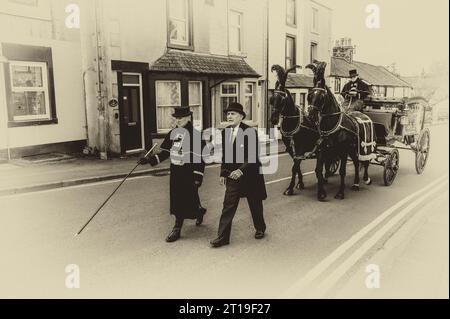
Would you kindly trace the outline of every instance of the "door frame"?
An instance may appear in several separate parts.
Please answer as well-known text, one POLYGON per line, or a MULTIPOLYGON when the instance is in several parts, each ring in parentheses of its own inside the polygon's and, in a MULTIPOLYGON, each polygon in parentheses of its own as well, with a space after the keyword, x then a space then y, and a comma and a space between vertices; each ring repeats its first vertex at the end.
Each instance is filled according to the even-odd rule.
MULTIPOLYGON (((141 73, 133 72, 123 72, 122 75, 132 75, 136 76, 136 74, 139 78, 139 84, 130 84, 124 83, 122 80, 122 89, 126 87, 139 87, 140 101, 140 105, 139 110, 140 108, 141 140, 141 147, 140 149, 128 150, 123 149, 123 153, 130 154, 137 153, 142 151, 145 150, 146 145, 145 140, 144 114, 143 97, 143 77, 141 73)), ((122 146, 125 148, 125 145, 122 146)), ((123 133, 125 132, 121 132, 121 134, 123 133)))

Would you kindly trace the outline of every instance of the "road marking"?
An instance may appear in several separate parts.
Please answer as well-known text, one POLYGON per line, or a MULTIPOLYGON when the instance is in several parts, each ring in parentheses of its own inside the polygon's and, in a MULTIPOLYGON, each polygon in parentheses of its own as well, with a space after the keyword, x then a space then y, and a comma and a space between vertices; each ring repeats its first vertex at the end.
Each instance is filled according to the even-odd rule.
POLYGON ((391 215, 399 208, 410 201, 413 200, 422 193, 427 191, 442 182, 449 178, 447 174, 428 185, 403 199, 388 209, 369 224, 355 234, 347 241, 341 245, 312 269, 303 277, 295 283, 283 293, 281 298, 291 298, 308 287, 334 263, 359 241, 371 231, 373 230, 387 218, 391 215))
POLYGON ((321 296, 324 297, 328 291, 330 291, 336 284, 359 260, 381 239, 416 207, 429 197, 435 193, 448 183, 448 181, 444 181, 417 199, 399 212, 372 236, 360 247, 331 273, 328 277, 322 281, 320 285, 312 291, 312 295, 317 297, 321 296))

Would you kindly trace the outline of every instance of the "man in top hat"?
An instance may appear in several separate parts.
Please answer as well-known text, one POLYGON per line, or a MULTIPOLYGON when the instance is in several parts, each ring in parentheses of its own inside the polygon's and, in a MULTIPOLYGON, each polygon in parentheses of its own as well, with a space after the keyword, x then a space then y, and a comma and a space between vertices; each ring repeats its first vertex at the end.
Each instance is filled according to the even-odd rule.
POLYGON ((141 165, 149 164, 153 166, 156 166, 170 157, 171 161, 170 172, 170 213, 175 216, 175 224, 173 230, 166 239, 167 242, 175 242, 181 237, 181 230, 185 219, 196 219, 196 225, 199 226, 203 223, 203 217, 207 210, 201 206, 198 192, 198 188, 201 187, 205 168, 205 164, 201 155, 204 144, 204 142, 201 138, 201 133, 193 127, 192 113, 189 107, 177 107, 172 115, 175 120, 176 126, 173 130, 168 133, 160 147, 160 153, 149 158, 143 158, 139 161, 141 165))
POLYGON ((364 104, 364 100, 371 94, 370 89, 368 84, 363 80, 359 77, 358 71, 354 69, 349 71, 349 75, 352 80, 346 84, 343 89, 341 94, 344 98, 345 101, 344 104, 348 111, 362 111, 364 104))
POLYGON ((232 222, 239 204, 240 198, 246 197, 249 206, 256 231, 255 238, 260 239, 265 237, 266 226, 263 215, 263 202, 267 197, 264 178, 260 172, 261 164, 259 160, 259 144, 256 130, 241 122, 247 117, 242 105, 238 103, 232 103, 225 111, 229 125, 226 129, 222 131, 222 159, 220 179, 221 185, 226 187, 222 213, 219 225, 218 236, 215 240, 211 241, 211 247, 216 248, 229 244, 231 232, 232 222))

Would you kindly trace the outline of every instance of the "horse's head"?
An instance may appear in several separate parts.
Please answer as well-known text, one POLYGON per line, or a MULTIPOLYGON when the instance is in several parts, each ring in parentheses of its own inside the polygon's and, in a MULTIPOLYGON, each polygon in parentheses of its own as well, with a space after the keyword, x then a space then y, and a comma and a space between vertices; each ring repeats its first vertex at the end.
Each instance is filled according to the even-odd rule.
POLYGON ((318 122, 320 114, 323 112, 328 99, 328 93, 326 87, 324 75, 327 64, 324 62, 314 61, 313 65, 312 63, 305 67, 311 69, 314 73, 314 88, 311 89, 308 95, 308 103, 310 107, 308 113, 308 117, 315 122, 318 122))
POLYGON ((287 91, 285 91, 275 90, 272 96, 269 101, 272 110, 271 117, 271 121, 272 125, 276 125, 279 123, 280 115, 282 115, 287 104, 288 95, 287 91))
POLYGON ((285 115, 286 109, 287 107, 292 106, 295 108, 294 102, 289 92, 285 87, 288 74, 300 66, 295 66, 287 71, 279 65, 273 65, 272 68, 272 73, 274 73, 277 79, 277 81, 273 96, 270 98, 269 103, 271 107, 272 111, 271 117, 271 121, 273 125, 277 125, 279 123, 280 115, 285 115))

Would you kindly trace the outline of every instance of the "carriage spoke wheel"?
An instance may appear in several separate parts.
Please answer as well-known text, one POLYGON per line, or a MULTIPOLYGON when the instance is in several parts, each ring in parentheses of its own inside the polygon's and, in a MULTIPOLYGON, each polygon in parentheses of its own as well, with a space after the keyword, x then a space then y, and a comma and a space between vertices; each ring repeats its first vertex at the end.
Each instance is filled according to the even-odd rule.
POLYGON ((386 160, 384 166, 384 171, 383 175, 384 181, 385 186, 391 186, 397 175, 399 168, 399 153, 397 149, 394 149, 387 155, 386 160))
POLYGON ((416 146, 415 153, 416 153, 415 164, 417 174, 422 174, 424 170, 429 156, 430 146, 430 133, 428 129, 425 129, 420 135, 416 146))

